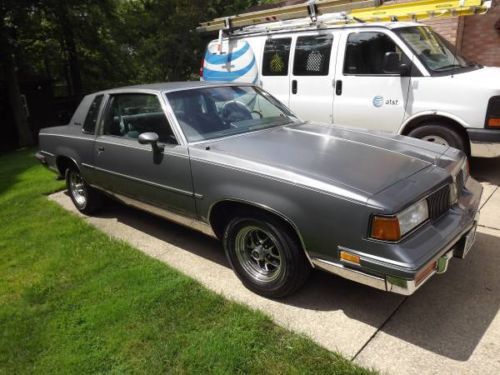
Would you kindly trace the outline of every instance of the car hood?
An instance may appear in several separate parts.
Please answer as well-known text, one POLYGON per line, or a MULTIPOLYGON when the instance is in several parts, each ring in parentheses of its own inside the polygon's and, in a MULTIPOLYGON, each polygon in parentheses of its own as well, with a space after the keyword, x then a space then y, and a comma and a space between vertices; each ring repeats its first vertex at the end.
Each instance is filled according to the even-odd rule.
POLYGON ((365 200, 395 183, 412 175, 434 164, 448 148, 402 136, 396 136, 313 123, 302 124, 279 127, 226 138, 197 145, 198 152, 205 149, 204 157, 216 163, 229 164, 232 168, 245 169, 257 174, 267 174, 273 178, 284 179, 300 185, 343 195, 349 194, 354 198, 365 200))

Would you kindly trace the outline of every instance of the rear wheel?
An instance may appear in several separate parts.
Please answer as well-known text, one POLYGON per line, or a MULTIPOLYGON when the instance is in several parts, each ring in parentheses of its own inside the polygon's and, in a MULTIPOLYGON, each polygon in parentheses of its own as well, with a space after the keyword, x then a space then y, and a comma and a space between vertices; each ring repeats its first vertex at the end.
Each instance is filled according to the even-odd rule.
POLYGON ((413 130, 408 134, 409 136, 435 143, 456 148, 464 152, 467 152, 466 143, 464 139, 460 133, 456 131, 453 127, 445 123, 427 123, 413 130))
POLYGON ((223 241, 227 257, 234 271, 246 287, 260 295, 271 298, 281 298, 293 293, 306 281, 311 269, 301 246, 293 232, 282 222, 269 215, 253 213, 234 218, 230 221, 226 228, 223 241))
POLYGON ((69 167, 66 171, 66 185, 70 196, 76 208, 81 212, 85 214, 89 214, 93 213, 102 207, 103 201, 102 194, 95 189, 89 186, 81 175, 79 170, 75 167, 69 167))

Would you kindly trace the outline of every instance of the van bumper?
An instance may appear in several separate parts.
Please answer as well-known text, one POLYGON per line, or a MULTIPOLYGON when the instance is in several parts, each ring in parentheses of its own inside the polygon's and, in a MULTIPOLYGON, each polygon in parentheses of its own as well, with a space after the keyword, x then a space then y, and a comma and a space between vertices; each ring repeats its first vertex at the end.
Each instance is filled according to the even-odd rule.
POLYGON ((500 129, 466 129, 471 143, 471 155, 475 157, 500 157, 500 129))

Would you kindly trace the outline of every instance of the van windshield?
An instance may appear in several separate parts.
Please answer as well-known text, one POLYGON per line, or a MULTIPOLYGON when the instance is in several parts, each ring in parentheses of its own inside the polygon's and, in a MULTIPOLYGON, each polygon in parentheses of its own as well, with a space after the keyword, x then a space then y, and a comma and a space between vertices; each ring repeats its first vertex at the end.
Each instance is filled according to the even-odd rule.
POLYGON ((194 142, 217 138, 288 124, 299 121, 287 108, 269 94, 264 91, 252 86, 222 86, 176 91, 166 94, 168 100, 184 134, 189 142, 194 142))
POLYGON ((438 34, 427 27, 407 27, 394 30, 412 50, 431 73, 452 73, 465 68, 471 69, 478 66, 468 61, 463 57, 458 54, 453 46, 438 34))

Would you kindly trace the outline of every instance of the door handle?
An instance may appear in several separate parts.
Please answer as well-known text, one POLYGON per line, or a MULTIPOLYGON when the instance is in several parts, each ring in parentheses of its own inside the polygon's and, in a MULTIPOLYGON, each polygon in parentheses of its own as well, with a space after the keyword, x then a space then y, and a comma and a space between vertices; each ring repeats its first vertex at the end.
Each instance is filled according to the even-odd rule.
POLYGON ((343 87, 342 80, 337 80, 335 85, 335 89, 336 95, 340 96, 341 94, 342 96, 342 89, 343 87))
POLYGON ((292 80, 292 94, 297 94, 297 80, 292 80))
POLYGON ((99 152, 101 152, 105 150, 104 146, 100 146, 97 148, 99 152))

